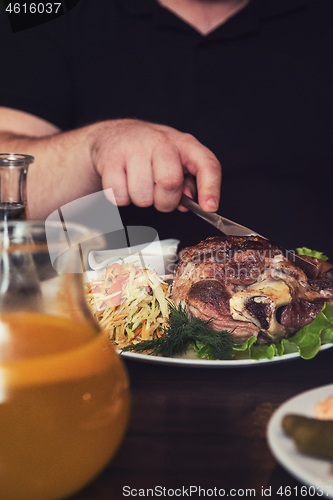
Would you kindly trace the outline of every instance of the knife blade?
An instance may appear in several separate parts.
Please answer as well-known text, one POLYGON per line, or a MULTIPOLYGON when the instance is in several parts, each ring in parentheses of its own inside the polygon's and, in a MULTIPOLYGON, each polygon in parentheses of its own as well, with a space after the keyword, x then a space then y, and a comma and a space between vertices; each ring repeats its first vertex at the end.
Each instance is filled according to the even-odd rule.
POLYGON ((211 224, 226 235, 239 236, 258 236, 267 239, 262 236, 258 233, 252 230, 234 222, 213 212, 207 212, 202 209, 200 205, 195 202, 190 198, 187 195, 183 194, 181 199, 180 204, 211 224))
MULTIPOLYGON (((252 230, 246 227, 232 221, 213 212, 207 212, 202 209, 200 205, 183 193, 180 204, 194 213, 221 231, 223 234, 233 236, 258 236, 267 240, 267 238, 252 230)), ((319 270, 317 266, 294 252, 289 251, 279 245, 279 248, 288 259, 291 262, 302 269, 309 278, 315 278, 319 275, 319 270)))

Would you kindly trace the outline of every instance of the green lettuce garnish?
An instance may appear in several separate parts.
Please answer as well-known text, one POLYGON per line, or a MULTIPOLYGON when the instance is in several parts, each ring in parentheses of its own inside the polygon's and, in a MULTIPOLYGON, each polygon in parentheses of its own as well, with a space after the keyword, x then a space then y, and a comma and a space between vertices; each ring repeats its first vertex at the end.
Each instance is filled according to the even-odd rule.
POLYGON ((248 338, 245 343, 240 346, 235 346, 234 350, 242 353, 241 355, 237 354, 235 355, 235 359, 249 359, 258 360, 264 358, 271 359, 276 356, 280 356, 284 354, 283 347, 281 343, 275 344, 274 343, 268 344, 256 344, 257 337, 253 336, 248 338))
POLYGON ((314 250, 312 250, 306 247, 302 247, 300 248, 296 248, 297 254, 302 255, 308 256, 316 258, 320 260, 327 261, 328 259, 328 257, 321 252, 314 250))
POLYGON ((333 343, 333 308, 329 303, 325 303, 322 309, 311 323, 305 326, 290 338, 286 339, 282 339, 279 343, 271 344, 255 344, 257 337, 251 337, 241 346, 234 347, 234 351, 243 353, 241 355, 235 354, 235 359, 244 358, 257 360, 264 358, 271 359, 276 356, 280 356, 294 352, 298 352, 303 359, 311 359, 317 354, 321 346, 328 343, 333 343))

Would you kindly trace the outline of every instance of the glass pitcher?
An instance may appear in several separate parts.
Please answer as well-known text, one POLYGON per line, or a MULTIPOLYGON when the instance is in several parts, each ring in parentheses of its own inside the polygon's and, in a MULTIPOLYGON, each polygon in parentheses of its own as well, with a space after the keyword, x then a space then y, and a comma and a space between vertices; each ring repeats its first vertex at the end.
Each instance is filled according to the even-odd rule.
POLYGON ((22 154, 6 153, 0 153, 0 220, 24 219, 28 219, 27 196, 27 174, 29 165, 34 162, 34 157, 22 154))
POLYGON ((125 434, 129 412, 129 390, 127 376, 121 359, 95 321, 85 301, 82 270, 77 261, 78 255, 84 260, 89 243, 86 227, 67 223, 65 230, 61 223, 49 223, 46 230, 44 222, 13 221, 0 223, 1 274, 0 279, 0 500, 54 500, 64 498, 78 491, 98 474, 115 454, 125 434))

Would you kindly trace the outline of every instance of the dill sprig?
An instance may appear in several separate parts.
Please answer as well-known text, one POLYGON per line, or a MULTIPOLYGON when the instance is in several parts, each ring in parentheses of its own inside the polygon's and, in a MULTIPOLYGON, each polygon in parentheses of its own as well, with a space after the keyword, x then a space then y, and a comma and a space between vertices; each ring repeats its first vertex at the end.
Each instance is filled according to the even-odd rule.
POLYGON ((169 357, 185 354, 188 348, 193 347, 197 353, 197 356, 205 359, 231 359, 233 355, 233 348, 235 345, 235 339, 230 332, 224 330, 218 331, 213 330, 210 326, 212 319, 208 320, 204 320, 200 318, 189 318, 186 313, 186 309, 179 304, 178 309, 175 305, 170 304, 170 310, 168 326, 164 328, 165 335, 156 339, 142 341, 134 345, 124 347, 121 351, 126 352, 128 351, 140 353, 145 352, 149 354, 157 356, 169 357))

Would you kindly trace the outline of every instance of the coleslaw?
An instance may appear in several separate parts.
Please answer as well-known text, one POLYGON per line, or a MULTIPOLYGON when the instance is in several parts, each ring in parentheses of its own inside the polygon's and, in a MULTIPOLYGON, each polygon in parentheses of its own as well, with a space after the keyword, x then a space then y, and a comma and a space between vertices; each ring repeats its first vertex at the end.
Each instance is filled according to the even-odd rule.
POLYGON ((97 278, 85 284, 85 292, 88 303, 92 309, 93 313, 100 325, 107 333, 111 341, 120 349, 129 345, 133 345, 142 341, 154 339, 165 335, 164 329, 169 317, 169 307, 171 288, 165 281, 169 276, 161 277, 153 270, 138 263, 127 263, 123 261, 107 266, 103 274, 97 278))

